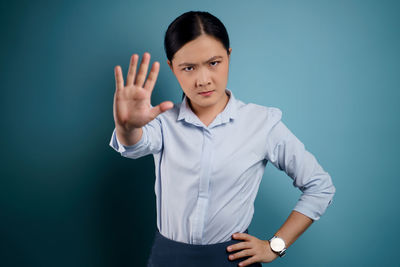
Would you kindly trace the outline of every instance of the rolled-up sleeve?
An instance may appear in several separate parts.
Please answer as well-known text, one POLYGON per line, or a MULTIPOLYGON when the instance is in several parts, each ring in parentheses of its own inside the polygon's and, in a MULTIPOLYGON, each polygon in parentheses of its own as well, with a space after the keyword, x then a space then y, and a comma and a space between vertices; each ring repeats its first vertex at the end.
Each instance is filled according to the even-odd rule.
POLYGON ((114 127, 109 145, 116 151, 125 157, 134 159, 145 156, 145 155, 159 153, 162 149, 162 130, 161 123, 160 119, 157 117, 142 127, 143 132, 140 140, 135 144, 131 146, 126 146, 120 143, 117 137, 116 133, 116 129, 114 127))
POLYGON ((286 126, 281 120, 282 113, 278 108, 273 108, 270 112, 274 124, 269 132, 267 142, 267 152, 266 159, 279 169, 285 171, 289 177, 293 178, 293 185, 302 191, 300 198, 293 209, 305 215, 314 220, 319 220, 331 203, 336 190, 333 184, 330 176, 320 165, 315 157, 310 152, 306 150, 304 145, 286 126))

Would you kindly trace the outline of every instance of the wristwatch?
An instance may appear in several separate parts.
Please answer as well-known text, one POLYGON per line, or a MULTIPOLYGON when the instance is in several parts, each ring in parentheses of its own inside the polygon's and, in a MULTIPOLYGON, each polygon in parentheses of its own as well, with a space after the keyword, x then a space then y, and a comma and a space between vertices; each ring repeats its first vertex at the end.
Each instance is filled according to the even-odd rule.
POLYGON ((274 235, 269 241, 270 246, 272 250, 273 251, 279 255, 281 257, 283 257, 286 253, 286 246, 285 241, 281 238, 274 235))

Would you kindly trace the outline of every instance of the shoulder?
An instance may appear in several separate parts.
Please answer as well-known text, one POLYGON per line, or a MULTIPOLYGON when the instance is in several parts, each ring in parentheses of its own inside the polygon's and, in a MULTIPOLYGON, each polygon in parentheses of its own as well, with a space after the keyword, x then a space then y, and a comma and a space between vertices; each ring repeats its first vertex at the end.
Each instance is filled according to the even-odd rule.
POLYGON ((280 108, 271 106, 267 106, 254 103, 246 103, 240 100, 237 101, 237 106, 239 114, 242 114, 246 116, 250 116, 255 119, 258 118, 264 121, 273 125, 280 121, 282 117, 282 111, 280 108))

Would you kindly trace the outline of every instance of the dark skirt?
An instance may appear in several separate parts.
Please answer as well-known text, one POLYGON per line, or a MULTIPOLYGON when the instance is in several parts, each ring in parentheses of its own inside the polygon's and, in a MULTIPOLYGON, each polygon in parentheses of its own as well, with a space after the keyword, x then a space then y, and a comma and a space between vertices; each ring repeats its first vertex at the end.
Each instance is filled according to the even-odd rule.
MULTIPOLYGON (((189 244, 172 240, 162 235, 156 227, 153 245, 151 249, 149 258, 147 263, 147 267, 201 267, 207 266, 210 267, 227 267, 238 266, 239 263, 249 258, 250 257, 244 257, 233 260, 228 259, 229 255, 239 252, 240 250, 229 252, 225 249, 230 245, 244 241, 234 239, 221 243, 201 245, 197 244, 189 244)), ((247 267, 262 267, 261 263, 253 263, 247 267)), ((248 234, 248 229, 244 232, 248 234)))

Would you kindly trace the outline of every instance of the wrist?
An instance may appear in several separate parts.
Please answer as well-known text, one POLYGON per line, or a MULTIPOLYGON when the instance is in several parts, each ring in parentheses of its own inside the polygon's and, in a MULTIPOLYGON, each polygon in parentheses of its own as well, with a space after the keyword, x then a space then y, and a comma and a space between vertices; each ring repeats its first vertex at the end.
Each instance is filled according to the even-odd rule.
POLYGON ((126 146, 131 146, 135 144, 141 139, 142 133, 142 129, 140 128, 135 128, 131 130, 127 130, 118 126, 116 126, 116 131, 117 137, 121 144, 122 144, 126 146))
POLYGON ((286 248, 286 243, 284 239, 278 236, 274 235, 269 241, 269 243, 271 250, 275 253, 280 257, 281 257, 285 256, 287 247, 286 248))
POLYGON ((274 260, 280 256, 272 250, 270 244, 269 240, 262 240, 265 244, 266 252, 264 260, 266 260, 263 262, 270 262, 274 260))

